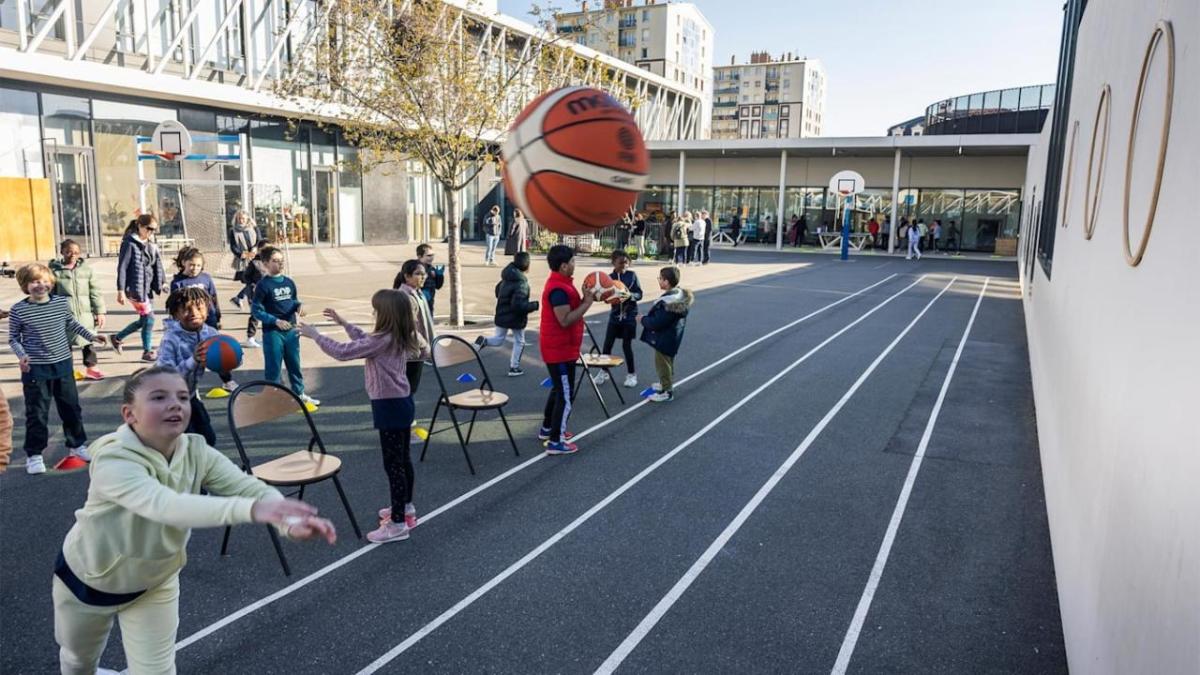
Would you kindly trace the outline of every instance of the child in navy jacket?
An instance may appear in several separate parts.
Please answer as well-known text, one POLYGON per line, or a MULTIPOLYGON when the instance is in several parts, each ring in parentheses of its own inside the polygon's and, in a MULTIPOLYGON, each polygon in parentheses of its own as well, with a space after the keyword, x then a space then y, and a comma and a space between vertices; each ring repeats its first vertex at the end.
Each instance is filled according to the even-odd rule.
MULTIPOLYGON (((617 339, 621 340, 627 373, 624 383, 625 387, 636 387, 637 379, 632 342, 636 337, 638 317, 638 303, 642 298, 643 292, 635 272, 629 269, 630 261, 628 254, 623 250, 613 250, 611 257, 614 269, 609 278, 622 282, 626 288, 628 295, 620 304, 614 305, 610 311, 602 352, 610 355, 617 339)), ((598 385, 608 380, 607 371, 599 370, 592 378, 598 385)))
POLYGON ((641 339, 655 349, 655 367, 661 381, 654 387, 657 392, 649 397, 650 401, 661 402, 673 401, 673 385, 674 359, 679 349, 686 324, 687 315, 695 297, 689 290, 678 287, 681 276, 677 267, 669 266, 661 269, 658 279, 660 288, 666 292, 652 306, 647 315, 640 320, 644 330, 641 339))

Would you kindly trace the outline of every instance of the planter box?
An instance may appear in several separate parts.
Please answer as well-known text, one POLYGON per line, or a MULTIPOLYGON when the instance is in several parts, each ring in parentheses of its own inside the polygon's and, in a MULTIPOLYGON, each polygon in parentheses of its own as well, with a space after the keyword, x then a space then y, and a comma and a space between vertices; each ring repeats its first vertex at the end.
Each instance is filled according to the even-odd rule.
POLYGON ((995 242, 995 247, 994 254, 1001 256, 1017 256, 1018 238, 997 238, 995 242))

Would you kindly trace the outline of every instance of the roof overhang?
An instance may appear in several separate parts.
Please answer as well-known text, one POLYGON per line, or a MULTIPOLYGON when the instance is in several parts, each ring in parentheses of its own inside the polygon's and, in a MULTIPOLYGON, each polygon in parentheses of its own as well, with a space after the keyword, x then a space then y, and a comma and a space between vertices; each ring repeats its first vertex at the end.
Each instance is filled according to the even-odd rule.
POLYGON ((1039 134, 979 134, 972 135, 849 137, 826 137, 791 139, 688 140, 680 141, 654 141, 647 144, 652 157, 671 157, 683 152, 689 157, 778 157, 784 149, 790 157, 893 157, 897 149, 904 157, 923 156, 1026 156, 1031 146, 1037 145, 1039 134))

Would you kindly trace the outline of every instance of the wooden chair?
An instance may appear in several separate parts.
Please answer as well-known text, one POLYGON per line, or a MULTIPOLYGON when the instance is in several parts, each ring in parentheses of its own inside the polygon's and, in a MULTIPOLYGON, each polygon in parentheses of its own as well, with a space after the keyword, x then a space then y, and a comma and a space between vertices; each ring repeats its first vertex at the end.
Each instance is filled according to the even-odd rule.
MULTIPOLYGON (((303 499, 306 486, 328 480, 332 480, 358 539, 363 536, 338 477, 342 464, 339 458, 328 454, 311 415, 302 402, 290 389, 273 382, 258 380, 241 385, 234 392, 228 401, 228 419, 230 430, 241 460, 243 470, 270 485, 282 488, 297 488, 286 495, 303 499), (241 433, 249 427, 302 414, 307 424, 309 434, 306 447, 257 465, 252 466, 241 433)), ((268 524, 267 529, 285 574, 291 576, 291 571, 274 527, 268 524)), ((226 555, 232 527, 226 527, 220 554, 226 555)), ((289 429, 297 425, 288 424, 289 429)))
POLYGON ((420 459, 423 463, 433 434, 441 432, 433 430, 437 417, 443 405, 447 409, 471 474, 476 473, 467 448, 478 413, 485 410, 497 410, 516 456, 520 455, 503 410, 510 400, 508 395, 495 391, 484 365, 476 349, 464 339, 454 335, 439 335, 434 339, 432 347, 432 365, 441 391, 431 418, 428 435, 425 439, 420 459), (442 370, 473 362, 478 366, 481 378, 479 387, 451 394, 447 386, 446 377, 451 377, 442 370), (466 438, 462 435, 455 410, 471 410, 471 418, 466 438))
POLYGON ((596 339, 589 326, 585 323, 585 329, 593 346, 586 352, 581 352, 579 362, 582 367, 581 374, 572 394, 572 404, 577 396, 582 384, 586 381, 597 396, 606 417, 611 417, 609 410, 597 384, 591 378, 592 369, 598 369, 607 375, 621 404, 625 404, 623 396, 610 370, 625 365, 624 357, 603 354, 596 339))

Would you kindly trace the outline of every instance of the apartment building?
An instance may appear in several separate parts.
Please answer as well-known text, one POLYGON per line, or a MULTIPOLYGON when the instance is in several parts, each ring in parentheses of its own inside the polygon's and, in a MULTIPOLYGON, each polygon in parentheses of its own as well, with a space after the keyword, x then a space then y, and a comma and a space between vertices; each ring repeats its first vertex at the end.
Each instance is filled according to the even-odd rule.
POLYGON ((775 59, 767 52, 754 52, 748 64, 737 64, 733 58, 730 65, 715 67, 713 75, 713 100, 711 134, 714 139, 781 138, 804 138, 822 135, 826 77, 820 61, 786 53, 775 59))
POLYGON ((635 65, 694 91, 701 98, 703 109, 701 137, 707 137, 712 98, 711 86, 715 31, 698 7, 691 3, 644 0, 644 4, 635 5, 633 0, 608 0, 598 5, 583 1, 579 12, 556 14, 556 29, 559 34, 571 37, 576 43, 635 65))

